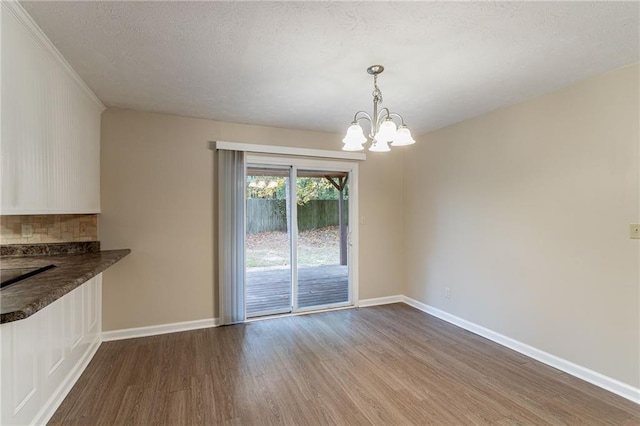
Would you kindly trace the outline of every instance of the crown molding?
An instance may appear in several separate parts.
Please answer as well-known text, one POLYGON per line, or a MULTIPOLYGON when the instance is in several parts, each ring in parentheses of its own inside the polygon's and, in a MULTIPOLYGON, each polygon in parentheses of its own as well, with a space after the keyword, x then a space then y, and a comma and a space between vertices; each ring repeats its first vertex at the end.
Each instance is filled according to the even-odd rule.
POLYGON ((106 107, 95 94, 80 77, 50 40, 26 11, 17 0, 1 0, 3 12, 8 12, 16 19, 39 46, 54 59, 71 78, 100 109, 104 111, 106 107))

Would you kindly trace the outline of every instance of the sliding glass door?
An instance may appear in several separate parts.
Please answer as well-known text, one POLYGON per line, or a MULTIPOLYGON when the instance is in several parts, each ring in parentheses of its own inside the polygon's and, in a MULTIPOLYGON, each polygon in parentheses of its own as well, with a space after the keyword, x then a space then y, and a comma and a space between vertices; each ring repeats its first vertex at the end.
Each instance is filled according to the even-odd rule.
POLYGON ((357 165, 330 161, 278 159, 270 157, 249 156, 246 177, 246 315, 252 317, 352 305, 355 298, 356 289, 354 285, 355 271, 353 261, 357 248, 353 246, 355 228, 350 226, 356 209, 357 165))
POLYGON ((296 179, 297 194, 296 203, 298 237, 297 242, 297 285, 296 300, 298 309, 322 307, 349 302, 348 237, 348 173, 324 170, 306 170, 298 169, 296 179))
POLYGON ((292 270, 290 214, 290 168, 256 167, 248 166, 246 176, 246 228, 245 251, 245 296, 247 317, 278 314, 291 312, 292 302, 292 270))

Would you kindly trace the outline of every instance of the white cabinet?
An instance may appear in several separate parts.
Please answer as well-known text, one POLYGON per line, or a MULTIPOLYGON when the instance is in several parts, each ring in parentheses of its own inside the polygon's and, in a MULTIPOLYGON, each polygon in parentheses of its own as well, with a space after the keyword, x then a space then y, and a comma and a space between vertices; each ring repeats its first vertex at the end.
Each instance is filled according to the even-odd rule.
POLYGON ((1 386, 0 391, 0 424, 5 425, 44 424, 48 421, 91 359, 101 342, 101 287, 102 275, 100 274, 26 319, 0 325, 1 362, 0 371, 1 386))
POLYGON ((100 213, 100 120, 104 107, 73 70, 24 10, 17 1, 3 2, 1 3, 2 69, 1 80, 2 98, 2 119, 0 153, 0 214, 53 214, 100 213))

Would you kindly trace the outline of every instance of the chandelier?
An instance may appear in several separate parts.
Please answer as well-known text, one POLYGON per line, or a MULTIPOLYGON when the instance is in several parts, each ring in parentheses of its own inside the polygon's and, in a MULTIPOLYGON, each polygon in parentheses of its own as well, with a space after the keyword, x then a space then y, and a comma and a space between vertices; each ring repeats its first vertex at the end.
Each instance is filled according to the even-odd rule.
POLYGON ((389 142, 394 146, 412 145, 415 141, 412 137, 410 131, 405 124, 403 119, 399 114, 392 112, 386 107, 378 111, 378 107, 383 101, 382 94, 377 84, 377 76, 384 71, 383 65, 372 65, 367 70, 368 74, 373 75, 374 82, 373 101, 373 116, 364 111, 359 111, 355 114, 354 119, 347 131, 346 135, 343 140, 344 145, 342 149, 346 151, 359 151, 364 149, 364 145, 367 141, 362 128, 359 123, 360 120, 365 120, 370 122, 370 129, 369 138, 372 142, 369 150, 375 152, 385 152, 390 151, 389 142), (399 120, 399 126, 396 125, 394 118, 399 120))

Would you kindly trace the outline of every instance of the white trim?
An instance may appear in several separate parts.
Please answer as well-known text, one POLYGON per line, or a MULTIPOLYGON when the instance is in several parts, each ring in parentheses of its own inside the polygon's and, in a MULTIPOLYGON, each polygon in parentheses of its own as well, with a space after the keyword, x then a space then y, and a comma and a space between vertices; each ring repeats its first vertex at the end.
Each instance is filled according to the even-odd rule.
MULTIPOLYGON (((393 295, 393 296, 365 299, 360 300, 356 306, 349 306, 303 312, 292 313, 247 319, 246 323, 271 319, 356 308, 361 308, 402 302, 419 310, 476 334, 531 358, 618 395, 640 405, 640 389, 571 362, 503 335, 494 331, 403 295, 393 295)), ((218 318, 161 325, 110 331, 102 333, 102 341, 110 341, 149 336, 214 327, 218 325, 218 318)), ((83 363, 80 372, 84 369, 97 349, 97 344, 83 363)), ((74 372, 75 378, 67 384, 70 389, 78 378, 80 373, 74 372)), ((64 393, 57 392, 55 396, 66 396, 67 389, 64 393)), ((37 418, 44 418, 42 413, 37 418)), ((49 414, 48 420, 55 410, 49 414)))
POLYGON ((321 305, 317 305, 299 308, 298 308, 292 313, 309 313, 320 312, 326 310, 330 310, 340 308, 348 308, 355 307, 351 301, 347 301, 345 302, 339 302, 321 305))
POLYGON ((448 322, 529 357, 611 392, 640 405, 640 389, 576 364, 491 330, 406 296, 403 296, 403 301, 410 306, 448 322))
POLYGON ((43 406, 33 420, 33 424, 47 424, 82 374, 94 356, 101 344, 100 335, 98 337, 84 354, 81 360, 75 365, 73 369, 66 377, 43 406))
MULTIPOLYGON (((297 172, 298 168, 295 164, 291 164, 289 171, 289 198, 288 203, 289 211, 286 212, 289 238, 290 260, 291 309, 293 313, 299 312, 298 303, 298 294, 299 290, 298 285, 299 281, 298 248, 298 235, 297 186, 297 172)), ((245 268, 246 271, 246 263, 245 268)))
POLYGON ((350 289, 350 300, 356 307, 359 306, 359 250, 359 226, 360 222, 359 209, 360 200, 359 179, 359 166, 356 162, 351 169, 349 178, 351 181, 349 184, 349 213, 348 221, 349 225, 347 239, 347 246, 350 289))
POLYGON ((285 308, 275 309, 262 311, 255 313, 251 314, 251 316, 245 315, 245 321, 258 317, 271 316, 291 313, 292 309, 289 307, 285 308))
POLYGON ((346 306, 342 306, 325 308, 316 310, 312 310, 295 312, 260 317, 250 318, 244 321, 246 323, 254 322, 281 318, 288 317, 305 315, 335 311, 357 308, 353 305, 348 305, 346 306))
POLYGON ((210 144, 210 149, 220 149, 242 151, 255 153, 300 156, 326 158, 341 159, 359 161, 366 160, 366 155, 362 153, 347 152, 304 148, 278 146, 255 144, 250 144, 221 141, 212 141, 210 144))
POLYGON ((102 341, 112 341, 151 336, 166 334, 170 333, 186 331, 215 327, 219 325, 218 317, 199 320, 182 322, 142 327, 125 329, 107 331, 102 333, 102 341))
POLYGON ((11 0, 1 2, 6 11, 11 13, 43 50, 49 54, 84 92, 90 98, 104 111, 106 107, 75 71, 55 46, 20 4, 19 1, 11 0))
POLYGON ((368 307, 388 304, 404 302, 404 295, 394 295, 392 296, 380 297, 376 298, 362 299, 358 302, 358 307, 368 307))

